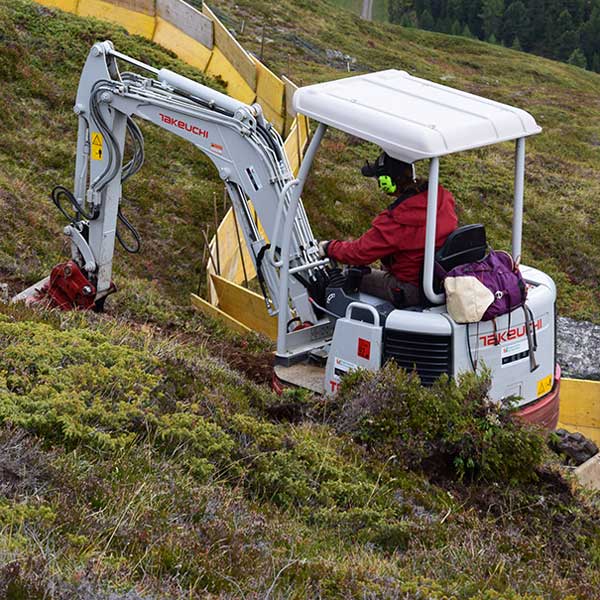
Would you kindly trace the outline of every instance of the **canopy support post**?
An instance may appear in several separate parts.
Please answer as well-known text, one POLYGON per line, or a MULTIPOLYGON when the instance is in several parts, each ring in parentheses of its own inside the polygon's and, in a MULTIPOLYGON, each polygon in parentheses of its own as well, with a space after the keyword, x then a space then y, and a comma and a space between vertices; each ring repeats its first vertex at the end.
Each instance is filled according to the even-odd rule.
POLYGON ((434 304, 443 304, 445 298, 444 294, 436 294, 433 288, 435 249, 437 222, 438 186, 439 182, 439 158, 435 157, 431 159, 429 167, 429 177, 427 201, 426 226, 425 247, 423 281, 423 287, 426 298, 434 304))
POLYGON ((515 168, 514 191, 513 213, 512 234, 512 255, 515 260, 520 262, 522 243, 523 215, 524 182, 525 164, 525 138, 523 137, 516 140, 515 151, 515 168))

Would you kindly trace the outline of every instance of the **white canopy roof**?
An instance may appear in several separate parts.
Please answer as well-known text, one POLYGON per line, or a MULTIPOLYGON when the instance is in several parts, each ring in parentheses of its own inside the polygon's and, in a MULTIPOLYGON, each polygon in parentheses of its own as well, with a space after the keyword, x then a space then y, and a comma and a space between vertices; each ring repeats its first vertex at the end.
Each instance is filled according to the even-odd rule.
POLYGON ((530 114, 523 110, 413 76, 404 71, 388 70, 304 87, 297 90, 293 98, 293 104, 296 111, 350 134, 375 143, 393 157, 409 162, 475 148, 539 133, 541 129, 530 114))

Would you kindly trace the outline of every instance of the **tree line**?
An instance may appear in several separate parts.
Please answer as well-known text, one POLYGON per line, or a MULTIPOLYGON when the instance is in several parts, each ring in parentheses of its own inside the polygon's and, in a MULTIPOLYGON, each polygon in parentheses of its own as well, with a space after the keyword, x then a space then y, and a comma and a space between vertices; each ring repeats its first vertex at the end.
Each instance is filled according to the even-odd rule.
POLYGON ((456 35, 471 37, 573 64, 600 73, 600 0, 388 0, 389 19, 393 23, 456 35))

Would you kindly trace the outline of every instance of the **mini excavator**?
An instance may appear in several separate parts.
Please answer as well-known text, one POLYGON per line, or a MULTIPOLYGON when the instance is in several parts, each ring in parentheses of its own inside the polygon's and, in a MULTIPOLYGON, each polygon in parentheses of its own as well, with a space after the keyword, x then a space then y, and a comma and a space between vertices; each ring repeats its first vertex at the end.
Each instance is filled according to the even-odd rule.
POLYGON ((318 123, 296 178, 291 170, 280 135, 265 118, 259 104, 248 105, 172 71, 155 68, 118 52, 110 41, 94 44, 83 68, 74 109, 79 121, 73 193, 61 185, 53 190, 52 200, 70 222, 63 230, 71 245, 71 260, 55 267, 49 277, 16 296, 19 301, 46 302, 55 307, 102 310, 106 297, 117 290, 111 278, 116 239, 130 252, 139 251, 139 237, 120 209, 123 183, 139 171, 144 161, 144 140, 136 121, 142 119, 190 142, 212 161, 224 183, 254 265, 268 311, 277 321, 276 381, 303 386, 320 393, 334 393, 345 374, 357 368, 377 370, 390 359, 419 374, 423 385, 430 385, 444 373, 453 378, 484 363, 491 372, 491 397, 498 401, 518 396, 523 417, 553 428, 557 421, 560 377, 555 348, 555 286, 550 277, 535 268, 520 266, 528 287, 527 305, 533 319, 527 320, 520 308, 491 322, 464 324, 454 322, 446 310, 443 290, 436 284, 434 266, 437 261, 447 269, 483 258, 488 248, 483 225, 467 225, 456 230, 441 249, 435 249, 436 213, 440 156, 508 141, 515 141, 515 167, 512 240, 512 256, 521 256, 525 154, 525 139, 541 131, 532 116, 523 110, 393 70, 384 71, 303 87, 294 94, 294 108, 318 123), (359 292, 360 273, 350 267, 344 271, 319 256, 318 246, 300 197, 318 147, 329 126, 378 145, 389 155, 405 162, 428 161, 429 181, 421 305, 399 310, 384 300, 359 292), (124 164, 125 142, 129 135, 133 149, 132 158, 124 164), (120 71, 122 64, 135 71, 120 71), (123 227, 130 232, 125 243, 123 227))

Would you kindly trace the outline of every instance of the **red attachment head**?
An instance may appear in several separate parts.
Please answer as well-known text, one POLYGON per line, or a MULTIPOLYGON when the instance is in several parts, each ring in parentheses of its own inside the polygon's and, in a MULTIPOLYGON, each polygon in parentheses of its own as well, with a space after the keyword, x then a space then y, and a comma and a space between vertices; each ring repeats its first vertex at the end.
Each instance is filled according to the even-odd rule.
POLYGON ((50 306, 63 310, 82 309, 93 309, 95 305, 96 288, 82 272, 78 265, 74 261, 70 260, 54 267, 51 273, 49 281, 35 296, 32 302, 37 303, 47 300, 50 306))

